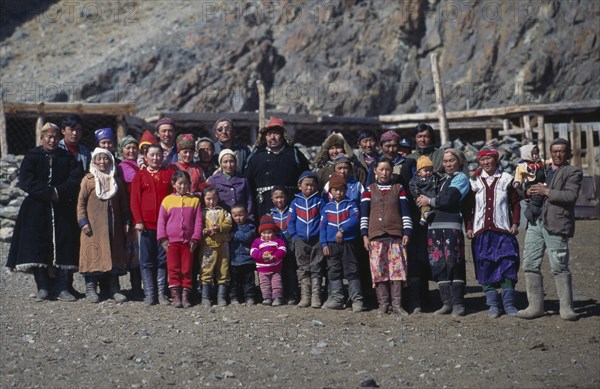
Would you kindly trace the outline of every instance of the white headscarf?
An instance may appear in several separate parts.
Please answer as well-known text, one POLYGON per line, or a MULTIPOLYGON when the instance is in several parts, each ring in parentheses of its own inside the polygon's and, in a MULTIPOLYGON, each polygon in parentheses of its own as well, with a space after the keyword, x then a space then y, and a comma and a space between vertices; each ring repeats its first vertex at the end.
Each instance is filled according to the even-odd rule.
POLYGON ((224 149, 219 153, 218 160, 219 166, 218 170, 222 172, 223 172, 223 170, 221 166, 221 162, 225 155, 232 155, 236 161, 237 164, 237 157, 234 152, 230 149, 224 149))
POLYGON ((529 161, 533 161, 532 153, 534 148, 538 147, 537 146, 533 144, 528 144, 530 145, 525 145, 520 147, 520 155, 522 160, 529 161))
POLYGON ((116 181, 114 177, 116 169, 113 154, 108 150, 98 147, 93 150, 90 166, 90 173, 94 176, 95 182, 95 192, 98 198, 102 200, 108 200, 115 196, 118 189, 116 181), (108 173, 104 173, 99 170, 95 163, 95 155, 104 154, 108 156, 111 162, 108 173))

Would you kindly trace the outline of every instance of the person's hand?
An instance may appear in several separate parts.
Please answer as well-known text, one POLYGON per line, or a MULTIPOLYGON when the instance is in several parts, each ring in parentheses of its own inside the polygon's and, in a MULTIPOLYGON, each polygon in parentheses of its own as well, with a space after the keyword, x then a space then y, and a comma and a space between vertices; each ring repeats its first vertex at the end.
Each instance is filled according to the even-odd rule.
POLYGON ((421 207, 430 205, 430 198, 424 195, 420 195, 416 200, 417 206, 421 208, 421 207))
POLYGON ((402 239, 402 245, 406 247, 409 243, 410 241, 410 237, 408 235, 404 235, 402 239))
POLYGON ((135 227, 136 231, 141 232, 145 231, 145 227, 143 223, 136 223, 135 227))
POLYGON ((364 247, 368 253, 370 246, 368 236, 364 235, 366 236, 363 236, 363 243, 364 247))
POLYGON ((518 226, 517 224, 513 224, 510 229, 511 234, 513 234, 515 236, 519 235, 518 234, 518 226))
POLYGON ((167 239, 163 239, 161 242, 161 244, 166 254, 166 252, 168 252, 170 245, 169 246, 169 241, 167 239))
POLYGON ((195 249, 199 246, 199 242, 197 240, 193 239, 190 242, 190 252, 192 252, 193 253, 195 249))
POLYGON ((336 234, 335 238, 337 243, 341 245, 343 242, 344 235, 342 231, 338 231, 336 234))
POLYGON ((82 231, 86 236, 91 237, 93 234, 90 224, 87 224, 82 227, 82 231))
POLYGON ((329 256, 330 254, 329 248, 328 246, 324 246, 322 250, 323 251, 323 255, 325 256, 329 256))
POLYGON ((467 231, 466 235, 468 239, 473 239, 474 235, 473 230, 467 230, 467 231))
POLYGON ((549 191, 548 187, 545 184, 541 183, 540 183, 532 185, 529 189, 527 193, 531 196, 535 195, 542 196, 547 196, 549 191))
POLYGON ((262 255, 262 259, 268 262, 271 261, 272 256, 270 252, 264 252, 262 255))

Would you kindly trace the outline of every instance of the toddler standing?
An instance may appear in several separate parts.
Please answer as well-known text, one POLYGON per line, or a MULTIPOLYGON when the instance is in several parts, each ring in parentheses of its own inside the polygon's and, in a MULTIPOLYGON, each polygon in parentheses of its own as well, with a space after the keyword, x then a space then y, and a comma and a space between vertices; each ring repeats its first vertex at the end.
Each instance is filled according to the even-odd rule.
POLYGON ((257 270, 259 275, 260 286, 264 305, 269 305, 278 306, 282 305, 282 288, 281 271, 283 259, 286 253, 286 249, 285 242, 274 234, 278 230, 271 216, 266 215, 260 218, 259 232, 261 237, 255 239, 250 252, 252 256, 256 261, 257 270))
POLYGON ((235 204, 231 209, 231 213, 234 223, 231 236, 230 247, 231 262, 230 266, 231 282, 231 287, 230 298, 231 304, 239 304, 242 295, 247 306, 254 305, 254 280, 255 262, 250 253, 251 246, 256 236, 256 228, 253 223, 249 222, 247 210, 245 204, 235 204))
POLYGON ((208 187, 203 190, 205 209, 203 210, 204 224, 202 246, 201 273, 202 284, 202 306, 207 307, 211 307, 210 297, 214 288, 215 282, 218 286, 218 293, 217 298, 218 306, 223 307, 227 305, 226 297, 228 284, 230 280, 229 269, 229 233, 232 227, 231 215, 225 210, 218 205, 219 201, 216 187, 208 187))
MULTIPOLYGON (((417 174, 409 181, 409 189, 414 199, 418 198, 420 195, 424 195, 433 198, 437 195, 437 191, 439 176, 433 171, 433 164, 431 160, 428 156, 422 155, 417 162, 417 174)), ((427 219, 433 216, 433 212, 430 205, 424 205, 420 210, 421 215, 419 224, 423 226, 427 226, 427 219)))
POLYGON ((190 175, 184 171, 176 171, 173 175, 171 181, 175 193, 167 196, 162 202, 159 212, 157 227, 157 237, 166 253, 169 284, 174 306, 178 308, 185 307, 190 307, 189 296, 192 286, 193 251, 197 248, 202 235, 202 209, 199 198, 189 194, 191 182, 190 175))

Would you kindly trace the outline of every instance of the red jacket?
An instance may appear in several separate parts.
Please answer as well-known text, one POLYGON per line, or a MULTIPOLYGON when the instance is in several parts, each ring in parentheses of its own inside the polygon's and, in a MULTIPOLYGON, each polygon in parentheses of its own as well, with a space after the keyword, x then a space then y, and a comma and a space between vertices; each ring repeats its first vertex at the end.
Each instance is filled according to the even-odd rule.
POLYGON ((140 169, 136 174, 132 182, 130 203, 134 224, 144 223, 146 229, 156 230, 159 211, 162 200, 168 195, 172 193, 171 178, 175 170, 168 168, 162 168, 157 172, 152 174, 146 169, 140 169))

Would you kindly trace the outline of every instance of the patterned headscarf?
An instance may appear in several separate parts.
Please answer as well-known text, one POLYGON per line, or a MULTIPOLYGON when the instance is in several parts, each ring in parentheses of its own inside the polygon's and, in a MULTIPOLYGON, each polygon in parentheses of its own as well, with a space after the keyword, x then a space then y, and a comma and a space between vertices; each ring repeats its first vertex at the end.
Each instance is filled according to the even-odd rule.
POLYGON ((116 166, 115 168, 114 158, 109 150, 97 147, 92 153, 90 168, 90 173, 94 176, 95 182, 95 192, 98 198, 102 200, 108 200, 115 196, 118 188, 115 177, 116 166), (108 156, 110 160, 110 166, 107 173, 101 172, 95 163, 95 157, 100 154, 104 154, 108 156))
POLYGON ((459 170, 468 175, 468 165, 465 157, 463 153, 459 149, 453 148, 447 148, 449 149, 444 149, 444 154, 449 153, 453 154, 458 160, 460 163, 460 168, 459 170))

